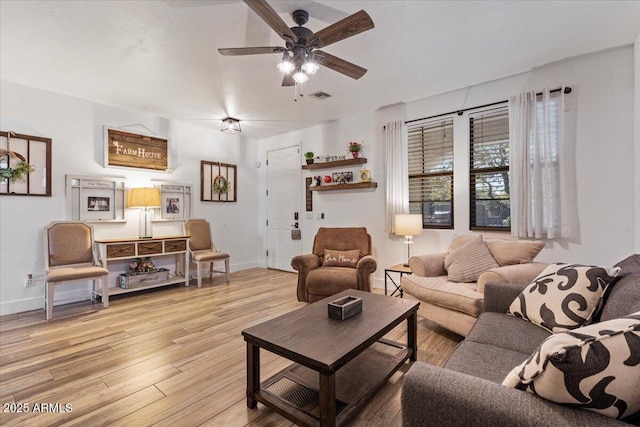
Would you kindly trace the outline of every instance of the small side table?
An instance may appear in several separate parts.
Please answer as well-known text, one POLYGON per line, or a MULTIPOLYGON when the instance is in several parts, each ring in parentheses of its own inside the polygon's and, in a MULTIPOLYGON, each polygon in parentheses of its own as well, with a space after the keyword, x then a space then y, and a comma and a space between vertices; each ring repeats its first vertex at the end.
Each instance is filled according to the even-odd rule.
POLYGON ((389 279, 394 286, 396 288, 391 292, 390 296, 394 296, 397 291, 402 299, 403 297, 403 291, 401 285, 401 279, 404 274, 412 274, 411 268, 401 263, 399 264, 385 268, 385 295, 389 295, 388 294, 387 284, 389 279), (400 278, 397 283, 389 273, 399 273, 400 278))

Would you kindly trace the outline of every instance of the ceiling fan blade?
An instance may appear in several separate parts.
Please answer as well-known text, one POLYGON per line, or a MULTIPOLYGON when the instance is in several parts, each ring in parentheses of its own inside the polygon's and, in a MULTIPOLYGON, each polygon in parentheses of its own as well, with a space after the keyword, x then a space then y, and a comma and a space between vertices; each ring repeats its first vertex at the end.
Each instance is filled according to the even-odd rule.
POLYGON ((227 56, 251 55, 258 54, 265 54, 278 53, 286 51, 286 48, 282 47, 247 47, 243 48, 223 48, 217 49, 221 54, 227 56))
POLYGON ((316 60, 319 64, 355 79, 361 78, 367 71, 367 69, 327 53, 319 50, 315 50, 316 60))
POLYGON ((244 0, 245 3, 282 38, 286 41, 298 42, 298 38, 272 7, 264 0, 244 0))
POLYGON ((355 35, 368 30, 374 28, 374 24, 370 16, 363 10, 361 10, 313 34, 307 42, 308 45, 320 48, 355 35))
POLYGON ((285 74, 282 82, 282 86, 285 87, 289 86, 293 86, 295 85, 295 81, 294 80, 290 74, 285 74))

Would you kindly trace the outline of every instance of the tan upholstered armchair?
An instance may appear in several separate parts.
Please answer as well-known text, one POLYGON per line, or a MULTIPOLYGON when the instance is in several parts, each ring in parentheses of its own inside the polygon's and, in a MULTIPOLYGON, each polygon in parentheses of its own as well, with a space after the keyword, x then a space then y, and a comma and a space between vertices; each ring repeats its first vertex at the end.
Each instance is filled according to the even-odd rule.
POLYGON ((189 253, 191 262, 195 263, 197 268, 197 286, 202 287, 203 270, 203 266, 208 266, 210 277, 215 273, 224 273, 226 277, 226 282, 229 282, 229 267, 230 255, 220 251, 215 247, 211 238, 210 227, 209 223, 204 219, 190 219, 184 225, 185 234, 189 235, 189 253), (214 270, 214 263, 218 261, 224 261, 224 271, 214 270))
POLYGON ((365 227, 351 228, 327 228, 321 227, 315 236, 312 254, 300 255, 293 258, 291 262, 292 267, 298 271, 298 278, 297 297, 299 301, 312 302, 319 300, 347 289, 356 289, 366 291, 371 291, 371 276, 377 267, 377 263, 371 254, 372 249, 371 238, 365 227))
POLYGON ((108 308, 108 298, 103 296, 108 295, 108 286, 105 276, 109 273, 106 269, 99 266, 94 251, 93 227, 81 221, 69 221, 67 222, 53 222, 45 229, 45 251, 44 255, 45 265, 45 300, 46 320, 51 319, 53 314, 54 291, 55 285, 76 281, 93 281, 92 302, 99 288, 102 296, 103 308, 108 308))

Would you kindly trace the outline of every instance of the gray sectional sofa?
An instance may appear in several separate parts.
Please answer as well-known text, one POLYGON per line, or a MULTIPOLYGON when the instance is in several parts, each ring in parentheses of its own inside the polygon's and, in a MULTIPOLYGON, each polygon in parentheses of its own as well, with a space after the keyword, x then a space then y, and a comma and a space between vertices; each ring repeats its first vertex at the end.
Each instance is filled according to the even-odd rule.
MULTIPOLYGON (((404 378, 402 394, 402 414, 404 427, 433 426, 500 426, 507 425, 530 426, 600 426, 629 424, 587 410, 570 407, 551 402, 531 393, 503 386, 502 382, 510 371, 528 358, 551 333, 544 329, 525 320, 506 314, 509 306, 526 285, 487 283, 485 290, 484 310, 464 341, 460 343, 443 367, 437 367, 421 362, 415 362, 404 378)), ((617 264, 622 268, 622 277, 610 288, 600 315, 600 321, 615 319, 640 311, 640 254, 636 254, 617 264)), ((624 420, 637 425, 640 420, 640 414, 624 420)))

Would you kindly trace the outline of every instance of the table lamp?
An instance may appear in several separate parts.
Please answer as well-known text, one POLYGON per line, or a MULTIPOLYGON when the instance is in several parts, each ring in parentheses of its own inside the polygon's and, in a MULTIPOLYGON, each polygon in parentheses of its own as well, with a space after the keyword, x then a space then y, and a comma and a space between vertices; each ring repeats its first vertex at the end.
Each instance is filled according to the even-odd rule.
POLYGON ((407 246, 407 258, 404 266, 409 267, 410 251, 410 245, 413 244, 413 236, 421 235, 423 230, 423 224, 422 215, 418 214, 403 214, 399 215, 395 215, 395 235, 404 236, 405 240, 404 242, 407 246))
POLYGON ((141 210, 139 217, 139 238, 149 238, 153 237, 152 225, 153 215, 151 208, 159 208, 161 205, 161 198, 159 189, 155 188, 134 188, 129 190, 128 205, 129 208, 140 208, 141 210))

